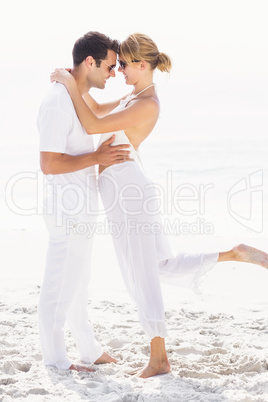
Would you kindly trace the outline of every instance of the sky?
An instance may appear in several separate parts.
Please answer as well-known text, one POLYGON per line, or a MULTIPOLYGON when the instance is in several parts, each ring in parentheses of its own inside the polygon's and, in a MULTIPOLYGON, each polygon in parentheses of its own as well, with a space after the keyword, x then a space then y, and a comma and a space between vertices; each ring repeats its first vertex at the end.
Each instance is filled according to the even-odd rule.
MULTIPOLYGON (((127 2, 77 0, 71 4, 67 1, 10 0, 2 2, 0 21, 1 61, 0 65, 1 79, 0 105, 2 110, 0 126, 1 132, 1 143, 13 145, 15 138, 19 143, 23 140, 30 144, 36 141, 36 116, 40 103, 50 87, 49 76, 55 67, 67 67, 72 65, 71 52, 75 40, 89 30, 97 30, 120 40, 125 39, 129 33, 140 32, 148 34, 157 44, 160 51, 168 54, 172 58, 173 68, 170 76, 155 74, 162 105, 162 114, 170 132, 178 132, 182 135, 193 136, 201 134, 214 135, 217 131, 219 139, 223 133, 231 138, 235 135, 258 135, 262 138, 267 127, 268 51, 268 33, 266 1, 260 0, 211 0, 143 1, 139 0, 127 2)), ((129 91, 118 73, 117 78, 109 81, 105 91, 92 91, 98 100, 114 99, 129 91)))

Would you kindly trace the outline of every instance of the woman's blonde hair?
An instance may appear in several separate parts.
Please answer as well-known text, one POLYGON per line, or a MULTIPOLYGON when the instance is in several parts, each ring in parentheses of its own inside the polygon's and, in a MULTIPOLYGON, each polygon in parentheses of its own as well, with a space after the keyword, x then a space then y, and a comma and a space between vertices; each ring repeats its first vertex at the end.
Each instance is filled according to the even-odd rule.
POLYGON ((166 54, 159 52, 159 51, 154 41, 148 36, 144 34, 139 33, 135 33, 128 36, 128 38, 120 44, 120 54, 125 60, 129 65, 134 61, 139 61, 143 60, 147 61, 150 65, 152 70, 157 68, 162 72, 170 72, 172 65, 171 59, 166 54))

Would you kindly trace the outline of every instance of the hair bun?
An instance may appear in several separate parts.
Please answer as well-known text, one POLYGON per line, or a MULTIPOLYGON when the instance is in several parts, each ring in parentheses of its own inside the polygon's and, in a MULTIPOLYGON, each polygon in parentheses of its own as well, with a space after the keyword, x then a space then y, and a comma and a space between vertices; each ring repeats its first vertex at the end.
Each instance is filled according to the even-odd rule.
POLYGON ((159 52, 158 57, 158 61, 157 68, 162 72, 170 72, 172 65, 172 63, 170 57, 165 54, 166 53, 159 52))

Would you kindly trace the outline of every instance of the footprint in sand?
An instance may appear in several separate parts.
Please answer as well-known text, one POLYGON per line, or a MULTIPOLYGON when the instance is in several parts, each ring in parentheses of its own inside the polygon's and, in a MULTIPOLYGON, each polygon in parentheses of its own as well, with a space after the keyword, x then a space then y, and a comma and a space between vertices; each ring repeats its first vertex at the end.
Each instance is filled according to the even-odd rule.
POLYGON ((6 340, 2 339, 0 341, 0 345, 2 345, 6 347, 12 347, 17 346, 15 344, 7 342, 6 340))
POLYGON ((30 389, 28 393, 29 396, 29 394, 40 395, 48 395, 49 393, 48 391, 42 388, 33 388, 35 389, 30 389))
POLYGON ((5 326, 14 328, 17 324, 15 323, 17 322, 14 322, 5 320, 0 322, 0 326, 5 326))
POLYGON ((0 380, 0 385, 4 385, 5 386, 16 383, 17 381, 16 379, 12 378, 4 378, 0 380))
POLYGON ((16 370, 24 372, 28 372, 31 368, 31 364, 29 363, 21 363, 13 361, 6 361, 3 366, 3 371, 5 374, 9 374, 12 375, 16 373, 16 370))
POLYGON ((32 365, 29 363, 17 363, 17 368, 19 371, 26 372, 30 371, 32 365))
POLYGON ((92 381, 88 383, 85 385, 89 388, 97 388, 101 386, 101 384, 97 382, 92 381))
POLYGON ((1 351, 1 356, 5 356, 12 355, 17 356, 19 353, 20 352, 16 349, 9 349, 1 351))
POLYGON ((2 369, 5 374, 7 374, 11 375, 15 374, 16 371, 14 362, 10 362, 9 361, 5 362, 2 369))
POLYGON ((181 347, 176 350, 176 354, 177 353, 183 356, 186 355, 192 354, 199 355, 203 355, 203 352, 196 349, 192 347, 181 347))
POLYGON ((123 347, 126 343, 126 342, 127 341, 118 339, 114 339, 110 341, 106 344, 109 346, 114 349, 119 349, 123 347))
POLYGON ((97 394, 108 394, 110 391, 109 386, 107 384, 98 382, 91 381, 86 384, 86 388, 87 387, 91 389, 94 389, 97 394))

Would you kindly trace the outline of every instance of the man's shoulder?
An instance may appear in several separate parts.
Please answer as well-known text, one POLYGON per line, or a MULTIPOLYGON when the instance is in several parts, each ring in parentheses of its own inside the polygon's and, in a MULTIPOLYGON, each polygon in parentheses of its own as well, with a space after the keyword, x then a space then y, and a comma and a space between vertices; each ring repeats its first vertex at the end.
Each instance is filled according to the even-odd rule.
POLYGON ((66 90, 65 86, 59 83, 55 83, 49 91, 42 102, 40 107, 40 111, 44 111, 47 110, 52 109, 64 112, 64 113, 68 113, 72 112, 73 108, 73 105, 70 97, 67 90, 66 90))

